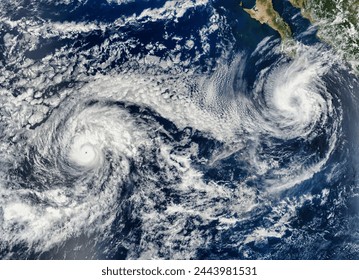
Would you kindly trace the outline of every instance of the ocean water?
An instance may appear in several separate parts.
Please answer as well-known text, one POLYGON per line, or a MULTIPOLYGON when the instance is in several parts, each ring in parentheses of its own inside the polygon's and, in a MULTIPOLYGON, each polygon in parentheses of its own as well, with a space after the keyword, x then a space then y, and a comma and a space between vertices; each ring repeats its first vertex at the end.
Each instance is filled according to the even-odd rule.
MULTIPOLYGON (((316 37, 316 29, 286 2, 274 1, 274 6, 292 27, 294 40, 291 46, 281 44, 279 35, 269 27, 250 18, 235 1, 194 0, 190 1, 71 0, 8 0, 0 3, 0 102, 0 258, 5 259, 358 259, 358 108, 359 81, 348 65, 326 44, 316 37)), ((252 7, 254 1, 243 1, 244 7, 252 7)))

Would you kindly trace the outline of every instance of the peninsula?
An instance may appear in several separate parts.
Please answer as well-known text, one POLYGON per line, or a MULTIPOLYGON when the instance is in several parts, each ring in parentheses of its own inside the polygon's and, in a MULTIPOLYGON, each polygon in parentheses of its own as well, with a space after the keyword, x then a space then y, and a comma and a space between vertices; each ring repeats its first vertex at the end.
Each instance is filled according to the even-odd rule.
POLYGON ((256 0, 255 6, 251 9, 245 8, 242 9, 249 14, 252 18, 258 21, 262 24, 266 24, 279 33, 283 41, 287 40, 292 38, 292 34, 291 30, 289 26, 274 8, 271 0, 256 0))

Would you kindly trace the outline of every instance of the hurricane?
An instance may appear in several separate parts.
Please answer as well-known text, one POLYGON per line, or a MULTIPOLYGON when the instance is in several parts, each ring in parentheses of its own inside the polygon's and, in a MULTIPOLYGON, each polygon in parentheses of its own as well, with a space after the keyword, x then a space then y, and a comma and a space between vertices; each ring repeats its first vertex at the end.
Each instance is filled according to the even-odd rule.
POLYGON ((252 19, 233 1, 112 1, 70 1, 58 0, 30 2, 18 0, 0 3, 1 46, 0 109, 0 258, 5 259, 358 259, 358 154, 359 80, 351 65, 329 45, 316 37, 316 29, 294 8, 285 8, 293 26, 300 26, 289 43, 283 43, 277 33, 252 19))

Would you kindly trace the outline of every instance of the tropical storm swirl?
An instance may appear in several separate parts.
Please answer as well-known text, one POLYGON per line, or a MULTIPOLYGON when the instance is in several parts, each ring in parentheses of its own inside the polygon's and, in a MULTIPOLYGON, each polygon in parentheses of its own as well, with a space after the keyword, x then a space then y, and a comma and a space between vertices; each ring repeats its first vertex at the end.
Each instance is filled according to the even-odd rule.
MULTIPOLYGON (((5 259, 359 259, 359 198, 357 174, 359 161, 359 81, 353 66, 325 42, 316 37, 317 27, 301 16, 300 10, 287 3, 274 5, 294 31, 289 40, 281 38, 278 32, 250 17, 236 1, 194 1, 58 0, 9 0, 0 2, 0 100, 0 258, 5 259)), ((242 1, 248 8, 255 1, 242 1)))

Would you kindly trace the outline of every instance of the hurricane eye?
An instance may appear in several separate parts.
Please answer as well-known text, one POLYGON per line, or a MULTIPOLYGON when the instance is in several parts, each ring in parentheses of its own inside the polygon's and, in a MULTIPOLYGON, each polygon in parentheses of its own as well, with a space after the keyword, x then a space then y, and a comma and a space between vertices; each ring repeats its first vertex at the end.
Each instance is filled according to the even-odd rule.
POLYGON ((103 158, 103 151, 101 151, 101 148, 97 147, 95 142, 94 144, 87 142, 86 143, 86 139, 81 139, 81 137, 75 137, 72 144, 71 145, 69 153, 69 159, 75 164, 82 167, 89 167, 87 168, 95 167, 101 164, 102 164, 103 158))
POLYGON ((290 104, 294 107, 299 107, 301 106, 301 102, 300 98, 296 97, 292 97, 290 100, 290 104))

